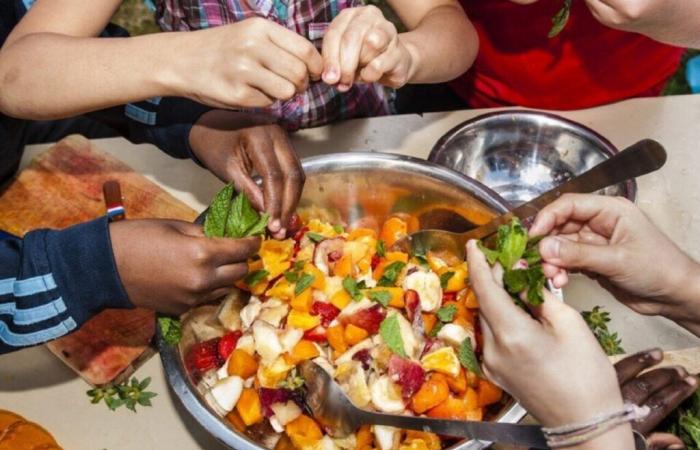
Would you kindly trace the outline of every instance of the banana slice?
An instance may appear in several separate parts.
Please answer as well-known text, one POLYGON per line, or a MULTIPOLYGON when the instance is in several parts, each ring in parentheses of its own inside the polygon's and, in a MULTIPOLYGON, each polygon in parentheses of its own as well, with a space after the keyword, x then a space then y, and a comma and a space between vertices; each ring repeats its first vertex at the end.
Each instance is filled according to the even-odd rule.
POLYGON ((398 446, 400 437, 399 430, 396 428, 378 425, 374 425, 374 429, 375 439, 377 443, 380 450, 392 450, 398 446))
POLYGON ((430 271, 419 270, 406 276, 402 284, 403 290, 413 290, 417 292, 420 300, 421 308, 422 312, 434 312, 441 306, 443 293, 442 291, 440 279, 436 273, 430 271))
POLYGON ((438 332, 437 337, 445 343, 454 347, 459 348, 464 340, 468 338, 471 339, 472 347, 476 349, 476 338, 473 330, 468 330, 459 325, 453 324, 447 324, 438 332))
POLYGON ((370 388, 372 403, 377 410, 388 413, 400 413, 404 411, 405 407, 402 397, 400 388, 395 384, 391 380, 388 376, 384 375, 374 381, 370 388))

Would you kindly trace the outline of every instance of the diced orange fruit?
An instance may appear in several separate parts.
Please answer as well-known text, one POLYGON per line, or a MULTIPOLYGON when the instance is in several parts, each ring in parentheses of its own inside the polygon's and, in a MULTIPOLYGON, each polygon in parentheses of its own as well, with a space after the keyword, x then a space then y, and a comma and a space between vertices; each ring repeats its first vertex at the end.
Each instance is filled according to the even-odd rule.
POLYGON ((467 411, 465 416, 465 420, 472 421, 482 421, 483 419, 483 410, 484 409, 481 408, 474 410, 469 410, 467 411))
MULTIPOLYGON (((466 307, 470 309, 477 309, 479 308, 479 304, 475 294, 473 290, 469 288, 467 288, 463 296, 463 301, 466 307)), ((458 296, 459 300, 460 296, 458 296)))
POLYGON ((352 255, 348 254, 344 254, 335 264, 333 268, 333 274, 336 276, 342 277, 353 276, 353 268, 352 255))
POLYGON ((421 364, 424 369, 428 371, 435 371, 450 376, 457 376, 461 367, 461 365, 453 348, 451 347, 442 347, 427 354, 421 358, 421 364))
POLYGON ((408 234, 408 226, 406 222, 397 217, 391 217, 383 224, 379 238, 384 241, 387 247, 390 247, 408 234))
POLYGON ((298 311, 293 309, 290 312, 287 318, 287 324, 292 327, 300 329, 304 331, 308 331, 316 327, 320 324, 320 317, 312 315, 308 313, 298 311))
POLYGON ((299 294, 294 296, 290 303, 291 308, 296 311, 305 313, 309 312, 313 302, 312 293, 312 289, 308 288, 299 294))
POLYGON ((269 239, 262 242, 259 254, 263 263, 264 269, 269 272, 268 279, 274 279, 291 267, 291 259, 293 255, 295 241, 290 239, 282 241, 269 239))
POLYGON ((469 387, 464 395, 460 398, 464 402, 464 406, 466 410, 475 410, 479 408, 478 401, 478 395, 476 390, 469 387))
POLYGON ((236 409, 245 425, 249 427, 263 421, 263 416, 261 406, 260 399, 255 389, 249 388, 244 389, 236 406, 236 409))
POLYGON ((246 379, 256 374, 258 367, 258 363, 255 358, 246 352, 240 349, 235 349, 232 353, 229 359, 227 371, 230 376, 238 376, 244 379, 246 379))
POLYGON ((501 389, 490 381, 484 379, 480 379, 478 383, 477 394, 478 394, 478 398, 477 402, 479 407, 484 407, 492 404, 497 403, 501 400, 503 393, 501 389))
POLYGON ((423 323, 424 323, 424 327, 426 334, 430 333, 434 327, 437 322, 437 318, 436 314, 422 313, 423 323))
POLYGON ((376 292, 388 292, 390 296, 389 306, 397 308, 401 308, 405 306, 404 297, 404 290, 399 287, 375 287, 364 291, 368 298, 371 298, 369 293, 376 292))
POLYGON ((432 271, 439 274, 447 267, 447 263, 434 252, 430 251, 427 254, 426 258, 429 266, 432 271))
POLYGON ((437 435, 432 433, 408 430, 406 432, 405 442, 410 442, 415 440, 419 440, 424 442, 426 446, 427 450, 441 450, 442 447, 440 437, 437 435))
POLYGON ((227 421, 240 433, 244 433, 246 429, 246 425, 243 421, 237 410, 234 409, 233 411, 229 412, 226 416, 227 421))
POLYGON ((330 327, 327 330, 327 338, 329 343, 334 350, 337 354, 341 354, 348 350, 348 346, 345 340, 344 328, 341 324, 336 326, 330 327))
POLYGON ((457 292, 467 287, 466 280, 468 273, 466 262, 464 262, 456 266, 443 268, 437 273, 441 275, 447 272, 452 272, 453 274, 447 283, 446 287, 444 288, 444 292, 457 292))
POLYGON ((435 373, 434 372, 413 396, 411 402, 411 408, 418 414, 422 414, 440 404, 448 398, 449 394, 449 387, 444 375, 435 373))
POLYGON ((412 233, 420 229, 420 223, 418 218, 414 215, 402 212, 398 213, 394 213, 392 216, 400 219, 406 223, 408 233, 412 233))
POLYGON ((304 450, 314 446, 319 441, 323 438, 323 434, 318 424, 310 417, 303 414, 296 419, 286 425, 285 430, 287 435, 297 449, 304 450))
POLYGON ((332 304, 336 307, 341 310, 345 308, 352 300, 351 296, 349 294, 345 289, 342 289, 337 292, 331 297, 330 302, 332 304))
POLYGON ((313 276, 314 278, 313 283, 312 281, 311 287, 322 291, 325 287, 325 276, 323 272, 321 272, 315 265, 308 263, 304 265, 303 272, 313 276))
POLYGON ((457 394, 464 394, 467 390, 468 387, 467 382, 466 373, 464 369, 465 368, 461 368, 459 373, 460 374, 454 377, 446 377, 448 385, 452 391, 457 394))
POLYGON ((291 364, 296 365, 303 361, 309 360, 315 358, 320 355, 318 349, 314 343, 308 340, 302 340, 297 343, 288 356, 289 356, 288 360, 291 364))
POLYGON ((344 331, 344 339, 349 346, 353 346, 368 337, 369 333, 365 330, 352 324, 348 324, 344 331))
POLYGON ((356 438, 356 450, 364 450, 373 448, 374 440, 372 429, 370 425, 364 425, 357 431, 356 438))
POLYGON ((425 413, 428 417, 440 419, 461 420, 465 420, 466 414, 465 404, 462 400, 451 395, 449 395, 447 399, 425 413))
POLYGON ((386 253, 385 259, 390 262, 400 261, 401 262, 408 263, 408 254, 403 252, 398 251, 392 252, 390 251, 386 253))
POLYGON ((377 234, 375 230, 368 228, 359 228, 352 230, 349 234, 347 239, 351 241, 354 240, 363 240, 366 238, 377 239, 377 234))
POLYGON ((291 300, 294 296, 294 285, 288 281, 283 277, 278 280, 272 287, 267 290, 265 294, 269 297, 274 297, 283 300, 287 301, 291 300))

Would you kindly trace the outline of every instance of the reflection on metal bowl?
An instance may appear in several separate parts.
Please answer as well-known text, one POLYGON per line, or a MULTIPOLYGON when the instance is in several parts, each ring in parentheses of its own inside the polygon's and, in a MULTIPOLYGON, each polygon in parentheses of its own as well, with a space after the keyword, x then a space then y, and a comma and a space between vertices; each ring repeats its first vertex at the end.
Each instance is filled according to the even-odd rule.
MULTIPOLYGON (((465 122, 451 130, 438 141, 431 152, 429 160, 462 173, 490 187, 515 206, 525 202, 561 184, 574 176, 584 172, 618 152, 617 148, 606 139, 585 126, 552 114, 530 111, 514 110, 483 115, 465 122)), ((636 193, 636 183, 632 180, 604 190, 605 195, 620 195, 634 201, 636 193)))
MULTIPOLYGON (((442 167, 413 158, 373 153, 349 153, 323 156, 305 160, 303 164, 307 178, 300 206, 300 213, 345 223, 350 226, 380 224, 390 214, 405 212, 427 219, 431 217, 431 223, 420 226, 440 226, 449 221, 458 232, 486 222, 496 215, 507 211, 508 204, 494 192, 475 181, 442 167)), ((183 363, 183 356, 193 343, 193 338, 185 331, 179 347, 169 346, 158 336, 161 359, 171 388, 192 416, 209 432, 232 449, 241 450, 258 450, 266 448, 251 437, 236 431, 233 426, 214 412, 190 378, 183 363)), ((526 412, 510 398, 493 415, 494 420, 512 423, 519 421, 526 412)), ((476 441, 464 441, 450 447, 455 450, 479 450, 486 447, 487 443, 476 441)))

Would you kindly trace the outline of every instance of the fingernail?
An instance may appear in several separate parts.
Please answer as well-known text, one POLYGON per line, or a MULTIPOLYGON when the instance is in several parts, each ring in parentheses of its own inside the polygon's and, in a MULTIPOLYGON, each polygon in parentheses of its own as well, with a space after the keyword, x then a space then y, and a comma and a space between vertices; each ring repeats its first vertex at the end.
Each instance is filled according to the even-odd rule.
POLYGON ((349 91, 352 86, 353 85, 343 84, 342 83, 338 85, 338 90, 343 93, 349 91))
POLYGON ((694 376, 688 376, 684 378, 685 383, 694 388, 698 385, 698 381, 696 377, 694 376))
POLYGON ((331 67, 323 71, 322 77, 325 82, 330 83, 334 83, 338 81, 339 76, 339 72, 336 68, 332 67, 331 67))
POLYGON ((560 255, 561 246, 561 242, 559 238, 547 238, 542 241, 540 247, 540 252, 543 257, 554 258, 558 258, 560 255))
POLYGON ((274 219, 268 226, 271 232, 276 233, 280 230, 281 226, 281 223, 279 219, 274 219))
POLYGON ((685 446, 680 444, 673 444, 669 446, 668 445, 667 450, 684 450, 685 448, 685 446))
POLYGON ((645 357, 654 361, 661 361, 663 358, 663 353, 661 349, 656 348, 651 350, 647 351, 645 357))
POLYGON ((671 368, 675 370, 679 376, 680 378, 685 379, 688 375, 688 373, 684 367, 680 366, 672 366, 671 368))

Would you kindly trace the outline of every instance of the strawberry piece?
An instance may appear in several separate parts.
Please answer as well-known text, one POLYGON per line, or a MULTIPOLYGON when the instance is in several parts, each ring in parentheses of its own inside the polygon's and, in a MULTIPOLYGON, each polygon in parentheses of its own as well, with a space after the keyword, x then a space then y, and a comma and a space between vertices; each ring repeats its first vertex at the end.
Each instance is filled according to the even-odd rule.
POLYGON ((233 331, 225 334, 219 341, 217 347, 219 357, 222 361, 226 361, 230 355, 236 347, 238 341, 242 335, 242 331, 233 331))
POLYGON ((386 311, 379 305, 372 306, 374 307, 361 310, 354 314, 343 318, 344 323, 349 323, 366 330, 370 334, 375 334, 378 332, 381 323, 384 319, 386 315, 386 311))
POLYGON ((222 366, 224 362, 220 357, 218 351, 218 345, 221 338, 216 338, 194 344, 190 349, 185 358, 185 365, 194 380, 198 381, 202 375, 211 370, 217 369, 222 366))
POLYGON ((378 254, 374 254, 372 257, 371 262, 371 269, 374 270, 377 268, 380 263, 381 259, 379 255, 378 254))
POLYGON ((409 321, 413 322, 415 316, 420 306, 420 298, 418 293, 414 290, 405 290, 404 297, 404 301, 407 314, 409 321))
POLYGON ((336 307, 330 303, 318 302, 314 302, 311 308, 311 314, 316 315, 321 317, 321 324, 325 327, 329 327, 335 318, 340 314, 340 310, 336 307))
POLYGON ((370 367, 370 363, 372 359, 369 349, 364 349, 357 352, 353 355, 352 360, 358 361, 361 363, 364 370, 368 370, 370 367))
POLYGON ((388 369, 388 373, 392 380, 401 386, 403 399, 411 398, 421 387, 425 380, 425 372, 420 365, 407 359, 401 358, 396 355, 392 355, 389 361, 388 369))
POLYGON ((309 228, 307 227, 303 227, 300 229, 294 234, 293 238, 298 244, 302 239, 309 230, 309 228))
POLYGON ((320 325, 304 333, 304 338, 311 341, 320 343, 327 342, 327 332, 325 327, 320 325))
POLYGON ((450 301, 456 301, 457 297, 457 292, 443 292, 442 302, 444 303, 450 301))

